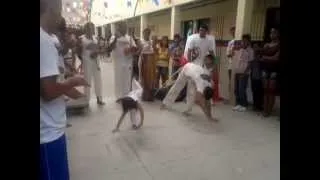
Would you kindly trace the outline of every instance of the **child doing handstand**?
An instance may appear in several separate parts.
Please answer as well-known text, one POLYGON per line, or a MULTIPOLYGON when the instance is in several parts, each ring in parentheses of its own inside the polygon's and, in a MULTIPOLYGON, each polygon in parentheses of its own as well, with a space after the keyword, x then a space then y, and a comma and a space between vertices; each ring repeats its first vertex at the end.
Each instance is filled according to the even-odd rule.
POLYGON ((140 102, 139 102, 142 95, 142 92, 143 90, 140 84, 134 79, 133 80, 132 85, 133 89, 129 94, 123 97, 118 99, 116 102, 122 105, 122 114, 119 119, 117 124, 116 128, 112 131, 113 133, 119 131, 120 126, 126 114, 130 111, 130 117, 132 124, 132 128, 134 129, 138 129, 141 127, 142 127, 144 119, 144 111, 140 102), (140 124, 137 124, 137 120, 136 111, 139 110, 140 112, 140 124))

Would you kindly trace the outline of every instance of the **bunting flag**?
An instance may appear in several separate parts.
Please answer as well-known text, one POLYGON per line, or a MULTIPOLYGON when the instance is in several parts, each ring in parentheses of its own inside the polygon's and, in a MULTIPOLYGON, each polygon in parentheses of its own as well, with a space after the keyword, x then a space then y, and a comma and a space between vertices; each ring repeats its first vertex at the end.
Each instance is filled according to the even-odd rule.
POLYGON ((127 0, 127 6, 128 8, 132 7, 132 3, 131 0, 127 0))
POLYGON ((159 0, 152 0, 155 5, 159 6, 159 0))

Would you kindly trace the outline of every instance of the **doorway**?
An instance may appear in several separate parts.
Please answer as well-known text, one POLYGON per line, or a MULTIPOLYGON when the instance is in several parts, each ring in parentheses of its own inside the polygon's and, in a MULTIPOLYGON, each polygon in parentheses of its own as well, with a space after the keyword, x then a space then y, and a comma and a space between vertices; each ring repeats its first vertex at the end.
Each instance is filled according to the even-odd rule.
POLYGON ((270 41, 270 36, 269 38, 271 28, 278 28, 276 29, 280 30, 280 7, 278 8, 268 8, 266 14, 265 26, 264 35, 264 41, 266 42, 270 41))

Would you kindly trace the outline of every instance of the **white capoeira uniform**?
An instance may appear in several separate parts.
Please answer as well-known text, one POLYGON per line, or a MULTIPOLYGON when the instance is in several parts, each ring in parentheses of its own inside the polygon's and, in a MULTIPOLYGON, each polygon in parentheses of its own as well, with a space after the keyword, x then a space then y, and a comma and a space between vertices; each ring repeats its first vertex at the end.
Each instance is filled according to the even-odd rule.
POLYGON ((203 93, 204 89, 207 87, 212 87, 212 83, 202 78, 201 75, 204 74, 208 75, 210 78, 210 70, 206 69, 199 65, 192 63, 187 63, 182 69, 177 79, 174 84, 170 89, 168 93, 164 99, 163 102, 164 105, 169 106, 173 104, 181 91, 185 86, 187 83, 187 98, 186 96, 187 104, 187 111, 191 111, 193 105, 195 100, 195 95, 196 91, 203 93))
MULTIPOLYGON (((80 37, 82 45, 82 53, 84 72, 84 76, 87 81, 91 86, 92 82, 92 78, 93 78, 95 93, 98 98, 102 98, 102 79, 101 74, 100 61, 96 58, 91 58, 92 49, 97 48, 98 48, 98 42, 95 36, 94 35, 92 39, 85 38, 87 36, 84 35, 80 36, 80 37)), ((86 86, 84 91, 87 98, 90 100, 90 92, 91 88, 86 86)))
MULTIPOLYGON (((132 81, 132 91, 130 91, 126 97, 130 97, 131 98, 135 101, 140 102, 142 96, 143 90, 143 89, 140 84, 139 82, 134 79, 132 81)), ((133 124, 137 126, 138 126, 140 122, 139 121, 137 116, 138 114, 137 115, 137 111, 136 109, 132 109, 131 111, 130 109, 130 119, 132 123, 133 124)))
MULTIPOLYGON (((113 60, 114 66, 114 71, 115 91, 115 95, 117 99, 126 95, 131 91, 131 87, 133 58, 132 53, 127 54, 126 56, 124 52, 126 48, 135 47, 136 47, 135 41, 134 40, 131 36, 127 35, 125 35, 117 38, 116 47, 112 52, 111 55, 113 60)), ((110 40, 110 44, 114 41, 115 37, 116 36, 112 36, 110 40)))

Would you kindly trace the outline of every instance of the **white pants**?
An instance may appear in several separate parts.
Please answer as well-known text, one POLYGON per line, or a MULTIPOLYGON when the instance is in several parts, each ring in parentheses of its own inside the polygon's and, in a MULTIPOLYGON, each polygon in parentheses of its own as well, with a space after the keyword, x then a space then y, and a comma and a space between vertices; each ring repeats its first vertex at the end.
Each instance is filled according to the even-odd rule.
POLYGON ((164 105, 169 106, 173 104, 179 95, 179 94, 185 86, 186 84, 187 86, 187 93, 186 97, 187 103, 187 111, 191 111, 195 100, 195 97, 196 87, 193 81, 191 80, 186 76, 185 75, 183 71, 181 71, 177 79, 173 85, 170 89, 168 93, 164 99, 163 102, 164 105))
POLYGON ((123 97, 128 94, 131 90, 132 71, 132 59, 115 59, 113 58, 114 65, 114 69, 115 89, 115 95, 117 99, 123 97), (126 61, 126 63, 121 63, 121 61, 126 61))
POLYGON ((88 59, 84 59, 83 62, 84 70, 84 74, 85 78, 90 85, 91 87, 85 87, 84 92, 89 101, 90 99, 90 93, 91 89, 92 85, 92 77, 93 79, 94 87, 96 96, 100 98, 102 98, 102 80, 101 73, 100 64, 99 60, 93 61, 95 60, 88 59))

